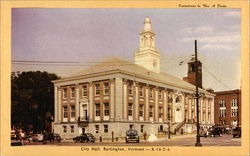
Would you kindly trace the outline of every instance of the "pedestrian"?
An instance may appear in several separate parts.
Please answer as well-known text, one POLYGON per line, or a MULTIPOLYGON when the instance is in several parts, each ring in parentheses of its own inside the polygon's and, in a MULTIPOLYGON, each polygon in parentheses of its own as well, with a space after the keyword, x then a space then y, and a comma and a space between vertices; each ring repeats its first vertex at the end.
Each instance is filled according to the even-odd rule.
POLYGON ((144 140, 146 140, 147 134, 145 131, 143 134, 144 138, 144 140))
POLYGON ((20 133, 20 139, 23 146, 24 144, 24 140, 25 134, 22 129, 20 133))
POLYGON ((45 129, 43 132, 43 144, 47 144, 47 137, 45 129))

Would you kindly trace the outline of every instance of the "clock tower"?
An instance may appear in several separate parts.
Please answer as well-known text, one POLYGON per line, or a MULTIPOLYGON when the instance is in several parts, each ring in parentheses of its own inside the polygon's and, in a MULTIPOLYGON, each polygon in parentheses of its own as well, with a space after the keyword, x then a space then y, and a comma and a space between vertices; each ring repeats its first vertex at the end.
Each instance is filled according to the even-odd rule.
POLYGON ((196 81, 197 81, 197 82, 199 88, 203 88, 202 85, 202 64, 198 59, 197 63, 198 67, 198 73, 197 71, 198 77, 197 75, 198 79, 196 80, 196 79, 195 72, 196 74, 195 69, 195 59, 193 56, 192 58, 188 63, 188 70, 187 77, 185 77, 182 79, 194 85, 196 85, 196 81))
POLYGON ((156 49, 155 40, 155 34, 152 30, 151 25, 151 21, 149 17, 146 17, 145 21, 144 22, 144 29, 140 34, 140 45, 139 49, 135 52, 135 64, 137 64, 144 67, 149 70, 158 73, 160 73, 160 54, 158 50, 156 49))

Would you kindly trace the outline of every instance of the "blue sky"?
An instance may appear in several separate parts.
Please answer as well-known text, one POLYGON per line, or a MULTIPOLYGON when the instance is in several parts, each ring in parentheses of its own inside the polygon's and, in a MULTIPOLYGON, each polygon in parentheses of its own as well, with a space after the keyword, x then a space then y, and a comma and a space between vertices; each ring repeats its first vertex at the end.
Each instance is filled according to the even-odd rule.
POLYGON ((166 72, 181 78, 186 76, 187 72, 187 64, 179 65, 179 61, 189 60, 194 52, 194 40, 197 39, 198 43, 198 58, 203 62, 203 86, 206 88, 212 88, 216 91, 235 89, 240 88, 240 28, 240 9, 43 9, 19 8, 17 9, 12 9, 12 60, 61 61, 83 62, 79 65, 68 65, 62 64, 58 65, 18 64, 12 64, 12 71, 34 71, 39 70, 44 71, 53 72, 61 76, 68 76, 92 65, 111 57, 118 57, 129 61, 134 62, 134 53, 139 46, 139 34, 143 29, 143 20, 148 16, 151 18, 152 28, 156 35, 156 46, 160 50, 161 58, 161 72, 166 72))

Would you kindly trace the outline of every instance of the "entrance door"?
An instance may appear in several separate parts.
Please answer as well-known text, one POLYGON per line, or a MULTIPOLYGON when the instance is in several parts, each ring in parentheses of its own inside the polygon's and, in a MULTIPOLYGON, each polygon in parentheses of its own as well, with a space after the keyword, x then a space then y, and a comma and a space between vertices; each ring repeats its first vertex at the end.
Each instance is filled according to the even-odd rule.
POLYGON ((183 118, 182 120, 182 109, 179 107, 178 106, 175 110, 175 122, 182 122, 183 118))
POLYGON ((84 135, 85 132, 85 128, 82 128, 82 132, 84 135))
POLYGON ((87 120, 87 115, 88 117, 87 110, 87 105, 83 105, 82 108, 83 106, 83 120, 87 120))

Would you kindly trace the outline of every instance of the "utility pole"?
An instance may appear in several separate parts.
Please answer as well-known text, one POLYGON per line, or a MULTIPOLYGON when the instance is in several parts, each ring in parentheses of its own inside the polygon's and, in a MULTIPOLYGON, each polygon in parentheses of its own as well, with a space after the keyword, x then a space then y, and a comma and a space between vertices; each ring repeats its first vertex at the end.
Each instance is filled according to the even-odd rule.
POLYGON ((202 144, 200 142, 200 132, 199 117, 199 99, 198 84, 198 66, 197 51, 197 40, 195 40, 195 75, 196 83, 195 81, 196 85, 196 91, 195 95, 196 101, 196 106, 197 110, 196 108, 197 112, 196 110, 197 116, 196 114, 197 118, 197 130, 196 141, 195 146, 202 146, 202 144))

